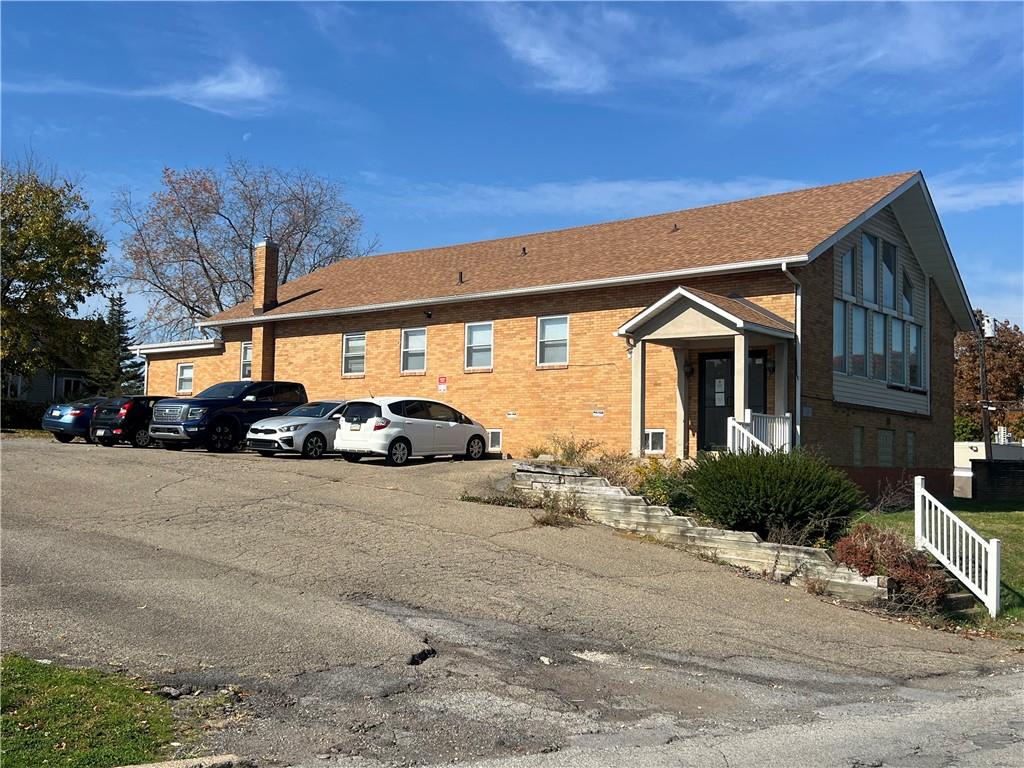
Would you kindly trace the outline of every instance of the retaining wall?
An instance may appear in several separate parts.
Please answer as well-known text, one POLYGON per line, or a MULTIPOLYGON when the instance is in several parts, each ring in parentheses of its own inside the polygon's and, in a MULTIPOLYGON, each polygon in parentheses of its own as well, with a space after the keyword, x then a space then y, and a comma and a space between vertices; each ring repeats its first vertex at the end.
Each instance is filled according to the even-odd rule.
POLYGON ((675 515, 666 507, 648 504, 642 497, 632 495, 624 488, 611 485, 607 479, 588 475, 583 469, 556 465, 516 462, 512 485, 523 493, 538 496, 544 493, 573 494, 592 520, 618 529, 629 530, 757 572, 779 581, 799 586, 813 583, 825 592, 847 600, 866 602, 887 598, 886 577, 864 577, 847 566, 835 563, 825 550, 765 542, 756 533, 734 531, 700 526, 691 517, 675 515))

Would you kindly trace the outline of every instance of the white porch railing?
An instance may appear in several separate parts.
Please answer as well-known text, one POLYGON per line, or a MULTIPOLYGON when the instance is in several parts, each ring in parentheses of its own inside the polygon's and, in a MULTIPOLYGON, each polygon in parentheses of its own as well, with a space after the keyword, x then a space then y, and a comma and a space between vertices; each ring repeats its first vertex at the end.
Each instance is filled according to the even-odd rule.
POLYGON ((728 417, 727 430, 727 447, 732 452, 749 452, 755 449, 765 452, 780 451, 789 453, 792 447, 791 436, 792 423, 791 414, 775 415, 753 413, 749 409, 745 413, 745 420, 741 422, 732 417, 728 417))
POLYGON ((986 540, 941 503, 925 489, 924 478, 918 475, 914 480, 915 546, 929 552, 973 593, 983 602, 992 617, 997 616, 1000 608, 1000 584, 1001 574, 1000 561, 1001 543, 999 539, 986 540))

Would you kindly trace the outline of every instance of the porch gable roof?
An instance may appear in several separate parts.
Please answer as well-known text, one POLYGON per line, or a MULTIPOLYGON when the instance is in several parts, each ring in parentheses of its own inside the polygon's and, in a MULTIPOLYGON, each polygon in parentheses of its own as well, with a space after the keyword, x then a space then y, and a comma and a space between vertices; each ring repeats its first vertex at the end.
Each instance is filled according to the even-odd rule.
POLYGON ((620 326, 615 332, 615 336, 633 336, 635 332, 660 314, 679 301, 686 300, 740 331, 749 331, 786 338, 795 338, 795 329, 793 324, 743 299, 723 296, 696 289, 679 286, 620 326))

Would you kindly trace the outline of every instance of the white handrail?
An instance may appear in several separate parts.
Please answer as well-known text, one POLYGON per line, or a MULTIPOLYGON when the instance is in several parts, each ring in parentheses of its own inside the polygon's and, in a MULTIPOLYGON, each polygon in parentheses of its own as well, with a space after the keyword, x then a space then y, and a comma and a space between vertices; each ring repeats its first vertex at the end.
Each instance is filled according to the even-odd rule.
POLYGON ((752 412, 748 410, 746 414, 746 420, 749 425, 749 430, 762 442, 776 450, 780 450, 787 453, 791 450, 791 414, 773 415, 752 412))
POLYGON ((755 449, 769 454, 773 450, 749 430, 746 425, 739 422, 733 417, 727 417, 727 447, 730 452, 749 453, 755 449))
POLYGON ((918 476, 914 477, 915 546, 930 553, 974 594, 983 602, 992 617, 996 617, 1000 609, 1001 543, 999 539, 986 540, 940 502, 925 489, 924 477, 918 476))

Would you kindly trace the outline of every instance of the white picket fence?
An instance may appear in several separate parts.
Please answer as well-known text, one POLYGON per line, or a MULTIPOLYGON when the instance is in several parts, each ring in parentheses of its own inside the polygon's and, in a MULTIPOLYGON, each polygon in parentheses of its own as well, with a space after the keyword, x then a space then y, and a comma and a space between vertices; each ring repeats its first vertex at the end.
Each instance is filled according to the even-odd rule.
POLYGON ((727 446, 730 451, 743 453, 758 450, 765 452, 780 451, 789 453, 792 447, 791 436, 791 414, 777 415, 754 413, 748 409, 745 413, 745 419, 741 422, 732 417, 727 419, 727 446))
POLYGON ((915 546, 929 552, 974 594, 983 602, 992 617, 997 616, 1000 608, 1000 584, 1001 574, 1000 561, 1001 543, 999 539, 986 540, 928 492, 922 476, 916 476, 914 480, 915 546))

